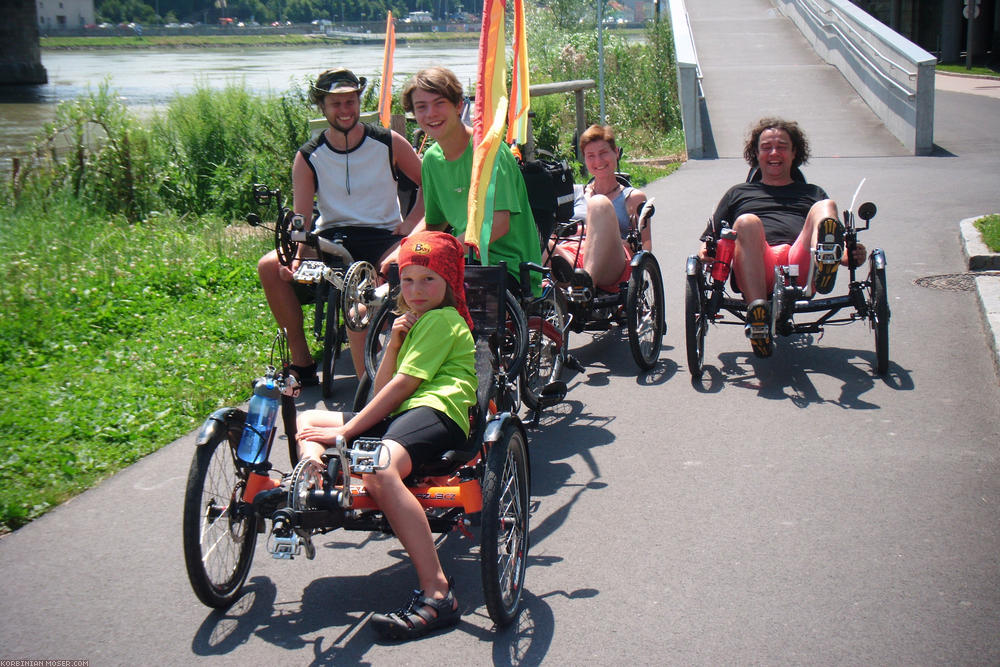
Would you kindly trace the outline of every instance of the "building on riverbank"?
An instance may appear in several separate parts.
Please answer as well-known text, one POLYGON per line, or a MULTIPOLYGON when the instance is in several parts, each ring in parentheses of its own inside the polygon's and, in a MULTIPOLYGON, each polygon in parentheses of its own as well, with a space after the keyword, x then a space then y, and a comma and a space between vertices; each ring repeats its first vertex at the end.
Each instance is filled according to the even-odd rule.
POLYGON ((37 26, 40 32, 50 32, 71 29, 78 29, 95 24, 95 13, 94 0, 35 0, 37 11, 37 26))

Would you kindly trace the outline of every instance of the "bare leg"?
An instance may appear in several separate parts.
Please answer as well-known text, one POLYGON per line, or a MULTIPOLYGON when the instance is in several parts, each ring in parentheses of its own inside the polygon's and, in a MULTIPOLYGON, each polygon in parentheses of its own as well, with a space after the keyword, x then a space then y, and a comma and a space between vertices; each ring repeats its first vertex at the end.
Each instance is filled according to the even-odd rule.
POLYGON ((584 242, 584 268, 591 277, 595 285, 607 285, 616 281, 622 274, 624 267, 624 255, 614 206, 608 198, 601 195, 592 196, 587 205, 586 236, 584 242))
POLYGON ((749 304, 755 300, 768 298, 765 270, 764 254, 768 248, 762 222, 755 214, 744 214, 735 221, 733 228, 737 234, 733 266, 734 273, 745 302, 749 304))
POLYGON ((348 328, 347 332, 350 348, 351 356, 356 375, 359 379, 365 373, 364 356, 364 346, 368 328, 358 331, 348 328))
POLYGON ((281 266, 275 251, 271 251, 258 261, 258 275, 270 309, 279 327, 285 330, 291 355, 292 364, 303 366, 310 366, 314 362, 305 338, 302 308, 290 282, 282 278, 279 272, 281 266))
POLYGON ((815 203, 810 209, 799 235, 789 252, 789 262, 799 265, 799 273, 798 284, 804 288, 813 278, 815 270, 815 263, 814 252, 817 246, 819 223, 828 218, 839 219, 836 204, 833 200, 827 199, 815 203))
MULTIPOLYGON (((297 419, 297 427, 300 432, 305 426, 330 427, 342 426, 344 422, 344 416, 342 412, 322 410, 310 410, 300 414, 297 419)), ((300 459, 309 458, 319 461, 328 446, 319 443, 299 439, 298 444, 298 450, 300 459)))
POLYGON ((389 448, 390 464, 388 468, 363 478, 366 490, 372 495, 408 554, 416 570, 420 588, 426 597, 441 599, 448 593, 449 585, 441 567, 425 512, 416 497, 407 489, 402 480, 411 472, 412 462, 406 450, 394 441, 384 439, 383 444, 389 448))

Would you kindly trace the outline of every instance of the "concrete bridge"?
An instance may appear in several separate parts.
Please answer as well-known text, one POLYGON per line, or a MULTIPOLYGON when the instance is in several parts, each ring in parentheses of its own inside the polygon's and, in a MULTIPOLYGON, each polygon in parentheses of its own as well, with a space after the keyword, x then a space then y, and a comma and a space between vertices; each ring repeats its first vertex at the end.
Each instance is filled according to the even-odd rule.
POLYGON ((47 73, 41 62, 37 16, 35 0, 9 0, 5 4, 4 18, 0 23, 0 84, 42 84, 47 82, 47 73))

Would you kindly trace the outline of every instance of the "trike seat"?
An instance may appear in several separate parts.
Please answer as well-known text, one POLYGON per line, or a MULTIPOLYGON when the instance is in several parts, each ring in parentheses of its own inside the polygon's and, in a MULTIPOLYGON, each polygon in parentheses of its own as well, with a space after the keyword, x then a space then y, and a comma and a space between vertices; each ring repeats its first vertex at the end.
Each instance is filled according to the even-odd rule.
POLYGON ((471 428, 464 448, 446 451, 436 460, 422 465, 411 473, 410 478, 432 477, 450 474, 476 457, 479 453, 490 411, 494 381, 494 364, 493 353, 487 339, 499 332, 500 322, 504 322, 504 311, 507 270, 502 266, 465 266, 465 285, 468 308, 474 324, 473 332, 476 342, 477 401, 469 410, 471 428))

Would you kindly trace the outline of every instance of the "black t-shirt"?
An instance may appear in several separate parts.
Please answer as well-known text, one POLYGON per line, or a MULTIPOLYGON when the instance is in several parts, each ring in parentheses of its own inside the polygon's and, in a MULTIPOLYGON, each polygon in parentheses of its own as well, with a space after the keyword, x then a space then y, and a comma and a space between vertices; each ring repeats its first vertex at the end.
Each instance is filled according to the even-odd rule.
POLYGON ((816 185, 797 182, 783 186, 772 186, 756 182, 739 184, 729 189, 721 199, 704 233, 719 238, 722 220, 731 224, 741 215, 748 213, 755 214, 761 219, 768 245, 793 244, 801 231, 806 217, 813 204, 828 197, 824 190, 816 185))

